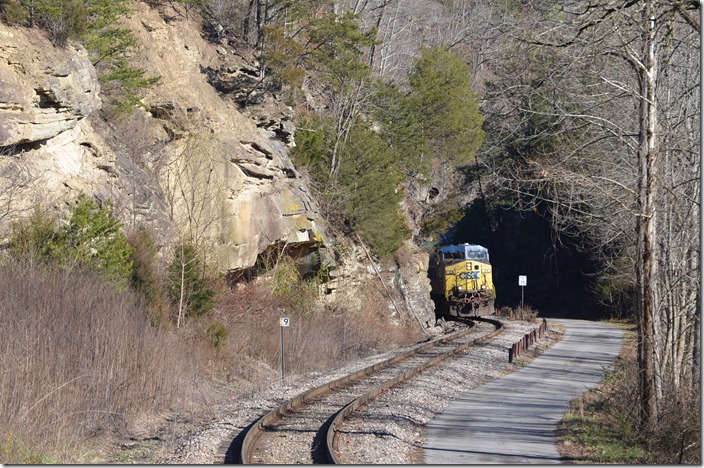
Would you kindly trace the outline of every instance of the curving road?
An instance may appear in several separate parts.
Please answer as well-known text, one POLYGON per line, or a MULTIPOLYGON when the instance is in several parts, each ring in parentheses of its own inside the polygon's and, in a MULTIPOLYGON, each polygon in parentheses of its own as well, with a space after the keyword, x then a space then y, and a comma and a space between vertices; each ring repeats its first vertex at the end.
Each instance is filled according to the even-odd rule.
POLYGON ((582 320, 549 319, 565 326, 566 331, 562 340, 546 351, 526 367, 464 394, 431 421, 426 428, 424 451, 426 464, 544 464, 561 462, 555 443, 554 432, 567 409, 570 401, 594 386, 603 378, 604 369, 612 365, 622 346, 623 331, 610 325, 582 320))

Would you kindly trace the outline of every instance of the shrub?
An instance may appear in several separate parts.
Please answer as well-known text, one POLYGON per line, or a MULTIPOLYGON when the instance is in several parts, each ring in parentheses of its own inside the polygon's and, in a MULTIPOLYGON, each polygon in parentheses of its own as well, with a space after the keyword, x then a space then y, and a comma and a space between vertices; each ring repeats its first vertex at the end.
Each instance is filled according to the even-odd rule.
POLYGON ((304 313, 309 313, 317 299, 318 289, 318 278, 316 277, 305 279, 300 276, 295 260, 288 256, 282 255, 279 259, 273 271, 271 280, 272 290, 272 295, 283 300, 289 306, 304 313))
POLYGON ((61 264, 68 268, 75 264, 85 265, 97 270, 122 290, 126 289, 132 275, 132 248, 129 244, 125 235, 120 231, 121 223, 112 216, 110 203, 104 208, 99 207, 96 202, 81 194, 71 210, 68 222, 60 231, 60 237, 61 249, 54 252, 60 259, 61 264))
POLYGON ((82 0, 37 0, 33 2, 34 16, 37 22, 42 28, 48 32, 50 38, 55 45, 63 46, 70 39, 77 39, 86 31, 88 22, 88 10, 82 0))
POLYGON ((131 286, 137 291, 143 295, 152 312, 152 316, 156 322, 164 325, 168 324, 169 307, 166 288, 160 272, 157 256, 157 247, 148 231, 141 228, 130 233, 127 238, 132 250, 131 260, 133 264, 133 270, 131 278, 131 286))
POLYGON ((110 204, 105 208, 100 208, 96 202, 81 194, 70 211, 68 221, 60 228, 55 228, 56 220, 38 211, 28 220, 13 225, 10 243, 10 251, 14 256, 32 262, 39 261, 59 265, 64 269, 89 268, 99 272, 119 289, 123 290, 127 288, 132 272, 132 249, 125 236, 120 230, 122 224, 112 217, 110 204))
POLYGON ((215 292, 205 286, 205 270, 203 262, 192 245, 184 244, 176 248, 175 254, 168 271, 169 276, 168 295, 173 305, 178 307, 179 323, 182 316, 198 316, 206 314, 213 308, 215 292))
POLYGON ((208 325, 207 333, 209 337, 214 348, 218 351, 224 345, 228 337, 228 333, 224 326, 220 323, 216 322, 208 325))
POLYGON ((128 291, 120 292, 102 278, 90 271, 62 270, 50 265, 30 265, 12 261, 0 266, 0 370, 0 451, 3 463, 46 463, 55 449, 73 444, 103 429, 118 429, 132 417, 144 412, 166 410, 183 389, 184 373, 190 369, 190 349, 170 335, 150 325, 139 298, 128 291))
POLYGON ((14 223, 11 228, 11 236, 9 244, 9 251, 17 260, 21 259, 30 263, 41 262, 46 262, 52 259, 54 255, 53 252, 57 245, 59 236, 59 232, 56 227, 56 219, 49 216, 37 209, 28 220, 14 223))
POLYGON ((27 11, 18 0, 4 0, 0 2, 0 10, 5 21, 10 25, 23 24, 29 19, 29 15, 27 11))

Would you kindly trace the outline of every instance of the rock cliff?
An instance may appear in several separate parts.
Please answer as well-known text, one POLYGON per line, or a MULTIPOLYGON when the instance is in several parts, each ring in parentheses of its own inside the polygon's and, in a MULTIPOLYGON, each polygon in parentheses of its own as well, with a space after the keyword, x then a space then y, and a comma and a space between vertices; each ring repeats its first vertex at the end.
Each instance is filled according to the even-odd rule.
POLYGON ((101 108, 100 87, 95 71, 84 50, 77 46, 55 49, 39 30, 0 26, 0 144, 6 157, 2 159, 2 201, 6 224, 37 206, 58 211, 80 191, 114 203, 119 217, 128 225, 149 224, 157 234, 159 244, 166 245, 187 229, 189 235, 209 244, 212 257, 222 272, 253 266, 258 254, 274 243, 311 246, 323 240, 325 234, 319 222, 317 208, 306 185, 289 160, 285 146, 291 142, 243 114, 232 100, 222 97, 210 83, 202 68, 244 65, 244 60, 202 39, 195 24, 185 19, 167 22, 158 11, 141 2, 136 4, 137 11, 126 21, 141 44, 132 61, 162 79, 143 99, 144 111, 140 111, 128 122, 110 126, 98 113, 101 108))
MULTIPOLYGON (((196 17, 171 16, 138 1, 135 12, 125 21, 140 45, 129 59, 133 65, 148 70, 149 76, 160 76, 160 82, 143 96, 142 107, 127 120, 106 119, 101 110, 100 83, 85 50, 75 44, 56 49, 38 29, 13 28, 0 24, 0 228, 3 232, 16 219, 27 216, 37 207, 59 213, 81 191, 101 201, 111 200, 116 214, 127 227, 149 226, 159 246, 168 246, 184 234, 208 246, 210 260, 222 272, 237 272, 253 266, 260 254, 273 246, 288 246, 304 255, 326 242, 326 231, 308 186, 289 159, 288 149, 293 143, 292 109, 281 104, 268 90, 246 91, 256 79, 257 67, 248 50, 229 43, 212 43, 203 38, 196 17)), ((388 281, 407 285, 418 281, 403 279, 403 266, 388 274, 388 281)), ((421 321, 430 323, 432 312, 425 303, 421 321)), ((422 285, 409 286, 422 296, 422 285)))

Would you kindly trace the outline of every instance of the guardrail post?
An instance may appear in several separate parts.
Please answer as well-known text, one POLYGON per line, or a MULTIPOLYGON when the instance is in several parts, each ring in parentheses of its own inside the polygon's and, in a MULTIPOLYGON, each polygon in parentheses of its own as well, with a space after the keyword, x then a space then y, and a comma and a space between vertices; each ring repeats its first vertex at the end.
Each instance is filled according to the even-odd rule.
POLYGON ((515 345, 514 343, 509 350, 509 355, 508 362, 511 363, 513 362, 514 355, 514 351, 515 345))

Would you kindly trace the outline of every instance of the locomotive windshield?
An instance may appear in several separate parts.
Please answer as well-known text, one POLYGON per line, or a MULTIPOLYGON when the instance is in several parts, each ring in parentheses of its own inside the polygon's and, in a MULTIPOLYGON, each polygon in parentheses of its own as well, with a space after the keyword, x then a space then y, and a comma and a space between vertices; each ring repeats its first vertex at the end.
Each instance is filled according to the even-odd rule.
POLYGON ((460 260, 465 259, 464 252, 444 252, 443 255, 443 259, 446 260, 460 260))
POLYGON ((448 263, 460 260, 476 260, 488 263, 489 261, 489 257, 488 250, 482 246, 465 244, 466 245, 447 246, 440 249, 442 261, 448 263))
POLYGON ((467 250, 466 253, 466 259, 484 260, 488 260, 488 254, 486 250, 467 250))

